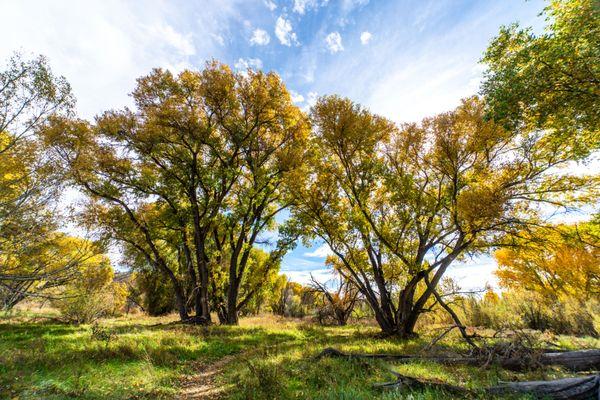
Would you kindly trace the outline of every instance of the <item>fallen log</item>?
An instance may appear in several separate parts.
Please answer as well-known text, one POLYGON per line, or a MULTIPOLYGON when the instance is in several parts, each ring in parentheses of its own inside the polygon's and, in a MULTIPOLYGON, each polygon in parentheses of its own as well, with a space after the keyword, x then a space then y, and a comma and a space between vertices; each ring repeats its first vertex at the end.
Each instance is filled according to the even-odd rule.
MULTIPOLYGON (((495 396, 499 395, 518 394, 528 394, 540 399, 567 400, 596 400, 600 399, 600 375, 575 378, 567 378, 550 381, 538 381, 516 382, 504 383, 497 386, 482 389, 481 391, 495 396)), ((464 398, 473 396, 477 396, 477 392, 468 389, 438 381, 418 379, 398 374, 390 370, 397 377, 396 381, 375 384, 374 387, 382 389, 393 389, 404 388, 417 389, 432 388, 458 395, 464 398)))
POLYGON ((374 384, 374 388, 385 389, 395 389, 406 388, 417 389, 434 388, 442 390, 448 393, 459 395, 463 397, 470 395, 474 395, 474 392, 462 387, 448 384, 440 381, 427 379, 418 379, 396 373, 397 372, 389 370, 389 372, 396 376, 396 381, 374 384))
POLYGON ((387 354, 374 354, 352 353, 345 353, 335 348, 327 347, 315 357, 318 359, 325 357, 338 358, 351 358, 374 359, 397 360, 407 360, 418 358, 418 356, 407 355, 387 354))
POLYGON ((540 357, 541 363, 545 365, 556 365, 564 367, 574 371, 600 370, 600 349, 591 349, 589 350, 584 350, 560 352, 549 352, 543 353, 540 357))
MULTIPOLYGON (((588 350, 569 351, 549 352, 543 352, 536 356, 535 363, 541 366, 559 366, 572 371, 589 371, 600 370, 600 349, 592 349, 588 350)), ((479 366, 488 364, 490 362, 482 360, 482 358, 469 356, 465 357, 459 356, 455 357, 443 356, 423 356, 399 354, 375 354, 345 353, 333 348, 325 348, 316 358, 327 357, 377 359, 400 362, 419 361, 429 361, 452 365, 462 364, 479 366)), ((533 365, 528 360, 523 357, 515 357, 507 358, 497 357, 493 360, 504 368, 512 370, 522 370, 533 365)))
POLYGON ((496 395, 501 394, 515 393, 532 394, 538 398, 561 400, 596 400, 600 399, 600 374, 591 376, 574 378, 567 378, 550 381, 538 381, 516 382, 507 383, 487 389, 488 393, 496 395))

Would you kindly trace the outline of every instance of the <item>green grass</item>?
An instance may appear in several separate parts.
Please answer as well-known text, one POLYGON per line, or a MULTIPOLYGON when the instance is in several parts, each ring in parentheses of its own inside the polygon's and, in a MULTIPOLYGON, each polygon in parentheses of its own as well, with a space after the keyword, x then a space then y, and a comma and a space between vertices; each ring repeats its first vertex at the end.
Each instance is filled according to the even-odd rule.
MULTIPOLYGON (((314 358, 324 347, 335 347, 344 351, 363 352, 417 353, 431 339, 426 337, 407 341, 377 338, 377 328, 369 326, 325 327, 271 317, 243 319, 239 327, 214 326, 207 328, 173 323, 173 318, 130 317, 102 321, 101 325, 115 334, 109 342, 93 339, 89 325, 71 326, 41 320, 31 321, 32 314, 0 318, 0 398, 39 399, 144 399, 177 398, 185 380, 227 356, 213 384, 222 388, 221 398, 242 399, 433 399, 453 397, 435 390, 386 392, 373 388, 373 383, 394 380, 389 368, 406 375, 437 380, 474 389, 496 383, 500 380, 547 379, 564 376, 564 372, 556 370, 516 373, 496 368, 451 367, 425 362, 397 365, 381 361, 349 360, 325 358, 318 360, 314 358)), ((599 347, 598 340, 561 337, 557 341, 563 347, 599 347)), ((438 345, 434 351, 443 352, 455 351, 464 346, 459 340, 451 338, 438 345)))

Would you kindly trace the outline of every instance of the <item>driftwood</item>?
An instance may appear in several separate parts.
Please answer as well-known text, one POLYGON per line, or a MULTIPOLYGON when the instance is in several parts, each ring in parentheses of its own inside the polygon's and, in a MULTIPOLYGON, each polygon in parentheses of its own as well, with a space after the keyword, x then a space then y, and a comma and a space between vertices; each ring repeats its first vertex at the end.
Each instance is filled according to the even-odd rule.
POLYGON ((490 394, 525 393, 532 394, 539 398, 544 398, 560 400, 596 400, 600 399, 600 375, 594 375, 592 376, 560 379, 551 381, 535 381, 507 383, 487 389, 490 394))
MULTIPOLYGON (((574 371, 583 371, 600 370, 600 349, 592 349, 589 350, 550 352, 540 353, 536 359, 536 363, 542 366, 559 366, 574 371)), ((327 357, 356 358, 369 359, 378 359, 401 362, 416 361, 431 361, 446 364, 462 364, 479 366, 486 363, 479 357, 468 356, 464 357, 459 356, 455 357, 443 356, 424 356, 397 354, 373 354, 345 353, 333 348, 325 348, 316 358, 327 357)), ((510 358, 499 358, 494 361, 504 368, 514 370, 522 370, 525 366, 522 357, 514 357, 510 358)))
POLYGON ((540 358, 541 362, 545 365, 558 365, 569 369, 575 371, 600 370, 600 349, 592 349, 590 350, 584 350, 561 352, 547 352, 541 355, 540 358))
MULTIPOLYGON (((483 389, 480 391, 492 395, 519 394, 529 394, 541 399, 568 400, 596 400, 600 399, 600 375, 583 377, 559 379, 550 381, 511 382, 488 388, 483 389)), ((375 388, 388 389, 407 388, 416 389, 433 388, 445 391, 445 392, 459 395, 464 398, 477 396, 477 392, 457 386, 433 380, 426 380, 418 379, 406 376, 390 371, 395 375, 397 380, 390 382, 375 384, 375 388)))

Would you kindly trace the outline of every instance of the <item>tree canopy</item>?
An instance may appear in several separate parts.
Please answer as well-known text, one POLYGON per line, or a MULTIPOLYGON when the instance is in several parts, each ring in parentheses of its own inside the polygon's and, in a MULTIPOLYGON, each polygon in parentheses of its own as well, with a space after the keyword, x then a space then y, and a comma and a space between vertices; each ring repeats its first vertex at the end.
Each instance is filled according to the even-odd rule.
POLYGON ((488 68, 481 92, 486 97, 492 117, 506 124, 509 129, 551 129, 558 140, 569 141, 573 151, 581 157, 600 147, 600 8, 596 0, 552 0, 543 12, 548 24, 544 33, 536 35, 531 28, 522 28, 518 24, 502 27, 498 36, 493 39, 482 60, 488 68))
POLYGON ((359 288, 373 309, 378 322, 385 332, 411 336, 416 321, 430 299, 436 295, 436 287, 453 261, 467 254, 485 250, 500 243, 502 238, 538 221, 536 204, 548 202, 566 205, 575 199, 571 195, 586 185, 586 178, 551 173, 554 168, 572 159, 568 146, 551 140, 541 132, 521 133, 507 130, 486 118, 485 102, 477 98, 467 99, 453 111, 425 119, 421 124, 408 124, 400 127, 346 99, 330 96, 319 99, 311 114, 315 132, 311 149, 313 157, 290 183, 295 202, 293 214, 311 237, 319 237, 329 245, 335 254, 331 262, 337 270, 359 288))

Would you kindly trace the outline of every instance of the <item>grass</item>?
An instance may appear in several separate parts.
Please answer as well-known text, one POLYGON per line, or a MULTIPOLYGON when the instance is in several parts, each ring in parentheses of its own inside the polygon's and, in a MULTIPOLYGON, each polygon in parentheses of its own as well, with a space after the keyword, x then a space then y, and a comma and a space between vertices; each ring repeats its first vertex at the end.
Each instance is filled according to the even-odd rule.
MULTIPOLYGON (((549 379, 567 375, 562 371, 555 370, 515 373, 496 368, 450 367, 428 362, 418 362, 396 365, 380 361, 349 360, 324 358, 317 361, 314 356, 325 347, 336 347, 343 351, 364 352, 417 353, 431 338, 424 337, 408 341, 377 338, 377 328, 370 326, 322 327, 299 321, 279 319, 272 316, 242 319, 240 326, 232 327, 211 326, 207 328, 173 323, 175 318, 126 317, 101 321, 101 327, 113 333, 108 340, 94 339, 90 325, 73 326, 60 324, 29 314, 18 314, 0 318, 0 398, 37 399, 169 399, 178 397, 187 379, 226 357, 213 384, 223 389, 219 398, 243 399, 435 399, 452 397, 434 390, 387 392, 372 388, 373 383, 393 380, 388 368, 409 376, 434 379, 475 389, 496 383, 500 380, 549 379)), ((555 339, 563 347, 600 347, 599 340, 562 337, 555 339)), ((455 351, 464 345, 457 339, 449 338, 434 349, 439 352, 455 351)))

